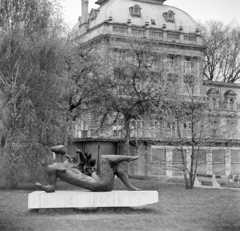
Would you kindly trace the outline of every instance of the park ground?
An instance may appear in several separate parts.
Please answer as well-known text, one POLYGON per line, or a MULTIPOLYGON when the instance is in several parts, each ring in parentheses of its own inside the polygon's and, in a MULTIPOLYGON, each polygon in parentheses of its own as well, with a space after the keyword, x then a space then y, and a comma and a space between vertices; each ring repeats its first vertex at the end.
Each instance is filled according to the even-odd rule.
MULTIPOLYGON (((195 188, 191 190, 186 190, 182 182, 158 178, 160 179, 145 179, 143 180, 131 179, 132 183, 137 187, 147 190, 157 190, 159 193, 159 202, 155 204, 136 208, 104 208, 77 210, 79 209, 67 209, 33 210, 29 211, 27 208, 27 195, 36 189, 32 186, 23 185, 17 190, 6 190, 0 189, 0 230, 3 231, 36 231, 106 231, 118 231, 122 230, 139 231, 176 231, 202 231, 206 230, 217 231, 240 231, 240 189, 209 189, 195 188)), ((63 182, 59 182, 58 190, 78 190, 80 189, 66 184, 63 182)), ((120 190, 125 188, 117 178, 115 189, 120 190)))

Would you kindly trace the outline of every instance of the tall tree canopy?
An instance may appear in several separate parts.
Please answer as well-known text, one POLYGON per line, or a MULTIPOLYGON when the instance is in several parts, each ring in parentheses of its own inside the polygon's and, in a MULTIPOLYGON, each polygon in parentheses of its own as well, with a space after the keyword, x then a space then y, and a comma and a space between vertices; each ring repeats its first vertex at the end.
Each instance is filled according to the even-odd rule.
POLYGON ((15 147, 21 147, 21 143, 27 144, 36 143, 46 145, 55 144, 59 139, 62 140, 61 133, 61 128, 64 124, 64 102, 66 78, 65 69, 65 62, 64 58, 66 41, 62 34, 61 20, 58 13, 59 9, 57 3, 53 0, 0 0, 0 31, 0 65, 1 121, 1 146, 7 154, 10 173, 10 180, 11 187, 16 187, 17 183, 17 166, 19 154, 15 147))

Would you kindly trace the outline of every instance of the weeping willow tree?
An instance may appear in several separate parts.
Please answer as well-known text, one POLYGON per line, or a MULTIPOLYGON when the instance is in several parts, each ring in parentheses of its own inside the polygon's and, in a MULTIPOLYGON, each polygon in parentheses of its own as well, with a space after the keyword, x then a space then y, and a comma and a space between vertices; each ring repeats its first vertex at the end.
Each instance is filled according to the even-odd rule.
MULTIPOLYGON (((61 34, 61 20, 59 16, 59 8, 55 1, 45 0, 16 0, 12 1, 6 0, 0 0, 0 7, 0 69, 1 114, 1 144, 3 156, 6 161, 6 183, 9 187, 14 188, 18 187, 19 177, 19 169, 17 166, 23 158, 23 154, 18 150, 23 150, 27 153, 34 148, 38 153, 41 149, 42 145, 51 145, 51 143, 56 143, 56 139, 62 139, 57 135, 61 133, 61 115, 64 110, 64 97, 65 91, 63 87, 66 82, 63 73, 64 61, 63 57, 64 49, 64 40, 61 34)), ((29 160, 34 156, 29 152, 29 160)))

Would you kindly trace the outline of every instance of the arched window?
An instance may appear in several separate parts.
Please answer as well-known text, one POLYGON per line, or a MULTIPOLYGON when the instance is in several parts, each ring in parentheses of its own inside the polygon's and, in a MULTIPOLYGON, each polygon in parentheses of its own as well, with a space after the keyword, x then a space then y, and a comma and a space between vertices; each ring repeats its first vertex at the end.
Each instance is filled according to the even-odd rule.
POLYGON ((226 105, 227 103, 227 110, 230 111, 235 111, 236 109, 236 98, 237 94, 232 90, 229 90, 225 92, 224 95, 224 100, 226 105))
POLYGON ((130 6, 129 10, 132 17, 141 17, 141 7, 139 5, 135 5, 131 7, 130 6))
POLYGON ((209 105, 211 110, 215 110, 219 109, 220 94, 218 90, 214 88, 212 88, 208 90, 207 93, 207 97, 208 95, 210 105, 209 105))
POLYGON ((174 23, 175 22, 175 18, 174 17, 175 13, 171 10, 167 11, 169 12, 165 12, 163 13, 163 17, 164 17, 166 22, 169 22, 174 23))

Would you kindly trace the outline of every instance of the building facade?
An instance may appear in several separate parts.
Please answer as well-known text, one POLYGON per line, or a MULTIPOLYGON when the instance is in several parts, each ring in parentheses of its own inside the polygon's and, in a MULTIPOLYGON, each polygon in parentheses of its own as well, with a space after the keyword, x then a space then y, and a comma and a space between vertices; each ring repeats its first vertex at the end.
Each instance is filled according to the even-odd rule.
MULTIPOLYGON (((151 67, 154 73, 161 73, 167 83, 173 83, 177 88, 177 94, 189 101, 189 91, 192 90, 191 97, 195 103, 200 101, 209 106, 204 108, 203 117, 204 124, 193 131, 200 131, 204 126, 203 139, 198 134, 198 151, 201 155, 198 161, 198 172, 206 174, 228 175, 232 170, 235 174, 240 172, 240 142, 239 126, 240 104, 240 85, 215 82, 208 82, 203 80, 203 55, 205 48, 202 41, 201 35, 196 23, 188 14, 177 8, 164 4, 165 0, 100 0, 95 3, 99 5, 99 9, 92 9, 89 14, 88 0, 82 0, 82 14, 75 32, 75 39, 80 46, 84 48, 90 44, 95 44, 103 59, 109 58, 107 70, 113 74, 124 64, 137 62, 131 55, 131 48, 136 44, 149 44, 147 52, 161 60, 161 64, 151 67)), ((178 126, 174 118, 164 121, 156 114, 148 117, 133 119, 129 122, 130 136, 132 143, 132 155, 140 155, 139 162, 130 167, 130 174, 137 175, 165 175, 169 176, 182 175, 180 147, 186 157, 188 164, 192 147, 187 140, 191 138, 193 123, 183 122, 180 128, 184 135, 185 144, 179 141, 178 126)), ((71 144, 68 149, 73 153, 77 147, 92 153, 96 156, 100 146, 100 154, 123 154, 125 149, 122 145, 125 133, 124 116, 120 115, 114 123, 110 116, 108 126, 99 130, 99 117, 90 113, 78 117, 70 127, 71 144)), ((136 85, 138 89, 144 89, 143 83, 139 81, 136 85)))

